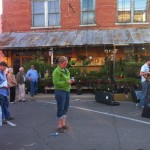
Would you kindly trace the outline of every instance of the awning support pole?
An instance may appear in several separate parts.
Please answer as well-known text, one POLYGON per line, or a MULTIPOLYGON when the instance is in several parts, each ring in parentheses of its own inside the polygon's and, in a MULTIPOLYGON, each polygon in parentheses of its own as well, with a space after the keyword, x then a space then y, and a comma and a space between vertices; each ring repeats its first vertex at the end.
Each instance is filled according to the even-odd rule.
POLYGON ((116 63, 116 46, 114 44, 114 48, 113 61, 113 82, 115 82, 115 69, 116 65, 115 67, 116 63))

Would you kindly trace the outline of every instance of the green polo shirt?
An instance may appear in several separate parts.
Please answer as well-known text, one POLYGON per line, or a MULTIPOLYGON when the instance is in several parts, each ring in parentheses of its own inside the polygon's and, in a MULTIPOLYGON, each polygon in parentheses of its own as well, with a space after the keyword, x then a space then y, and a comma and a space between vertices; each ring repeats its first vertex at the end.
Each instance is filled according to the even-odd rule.
POLYGON ((70 85, 68 82, 69 79, 70 81, 70 74, 69 70, 65 68, 66 69, 61 69, 58 65, 57 68, 54 70, 52 75, 53 79, 54 89, 59 90, 71 91, 70 90, 71 86, 70 85))

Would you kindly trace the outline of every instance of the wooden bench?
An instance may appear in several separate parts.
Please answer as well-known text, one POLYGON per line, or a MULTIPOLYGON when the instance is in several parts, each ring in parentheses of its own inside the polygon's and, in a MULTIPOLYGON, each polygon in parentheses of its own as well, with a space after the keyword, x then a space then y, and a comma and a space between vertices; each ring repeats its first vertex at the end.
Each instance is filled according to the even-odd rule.
POLYGON ((45 94, 47 94, 47 91, 54 90, 54 87, 45 87, 45 94))

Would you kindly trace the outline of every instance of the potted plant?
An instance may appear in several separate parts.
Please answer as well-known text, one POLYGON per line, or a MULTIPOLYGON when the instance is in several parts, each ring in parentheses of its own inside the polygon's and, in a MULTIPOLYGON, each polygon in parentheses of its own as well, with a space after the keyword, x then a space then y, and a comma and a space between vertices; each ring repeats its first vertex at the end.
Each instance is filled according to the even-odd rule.
POLYGON ((82 62, 84 67, 85 66, 86 66, 90 64, 90 61, 89 60, 85 60, 82 62))
POLYGON ((88 86, 90 88, 92 88, 94 94, 97 87, 97 84, 98 76, 93 76, 95 75, 91 76, 93 75, 90 76, 90 75, 87 76, 88 86))
POLYGON ((77 80, 76 82, 77 94, 80 95, 82 94, 81 89, 82 91, 82 85, 81 80, 77 80))
POLYGON ((76 64, 76 60, 71 60, 70 63, 71 66, 75 66, 76 64))
POLYGON ((81 74, 75 77, 76 84, 77 92, 78 95, 81 95, 81 91, 83 86, 85 85, 86 78, 87 77, 82 74, 81 74))

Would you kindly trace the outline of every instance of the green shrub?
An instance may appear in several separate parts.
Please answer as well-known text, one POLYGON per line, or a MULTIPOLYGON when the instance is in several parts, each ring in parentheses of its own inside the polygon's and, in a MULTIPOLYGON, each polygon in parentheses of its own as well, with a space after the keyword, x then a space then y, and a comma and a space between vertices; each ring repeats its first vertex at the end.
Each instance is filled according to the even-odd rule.
POLYGON ((71 77, 75 77, 79 75, 80 73, 80 69, 75 67, 71 67, 69 68, 70 74, 71 77))
POLYGON ((124 72, 125 72, 127 77, 138 77, 140 72, 140 70, 141 66, 145 63, 142 62, 138 63, 140 62, 136 63, 138 62, 125 62, 124 72))
MULTIPOLYGON (((45 86, 52 86, 52 73, 56 66, 54 66, 54 67, 40 59, 38 60, 32 60, 23 65, 23 68, 24 66, 26 73, 30 68, 32 64, 33 66, 34 64, 35 68, 39 74, 40 75, 38 81, 38 92, 44 92, 45 86), (45 76, 46 71, 48 71, 48 76, 45 76)), ((28 90, 29 92, 29 87, 30 85, 28 81, 26 83, 26 87, 28 90)))
POLYGON ((44 77, 45 72, 48 71, 50 76, 51 76, 53 71, 55 67, 54 67, 49 64, 48 64, 42 60, 37 60, 39 61, 35 60, 32 60, 23 65, 23 67, 24 67, 26 72, 30 69, 31 65, 34 65, 36 70, 37 70, 37 72, 42 76, 40 77, 44 77))
POLYGON ((90 76, 98 76, 98 72, 96 71, 91 71, 87 74, 90 76))

